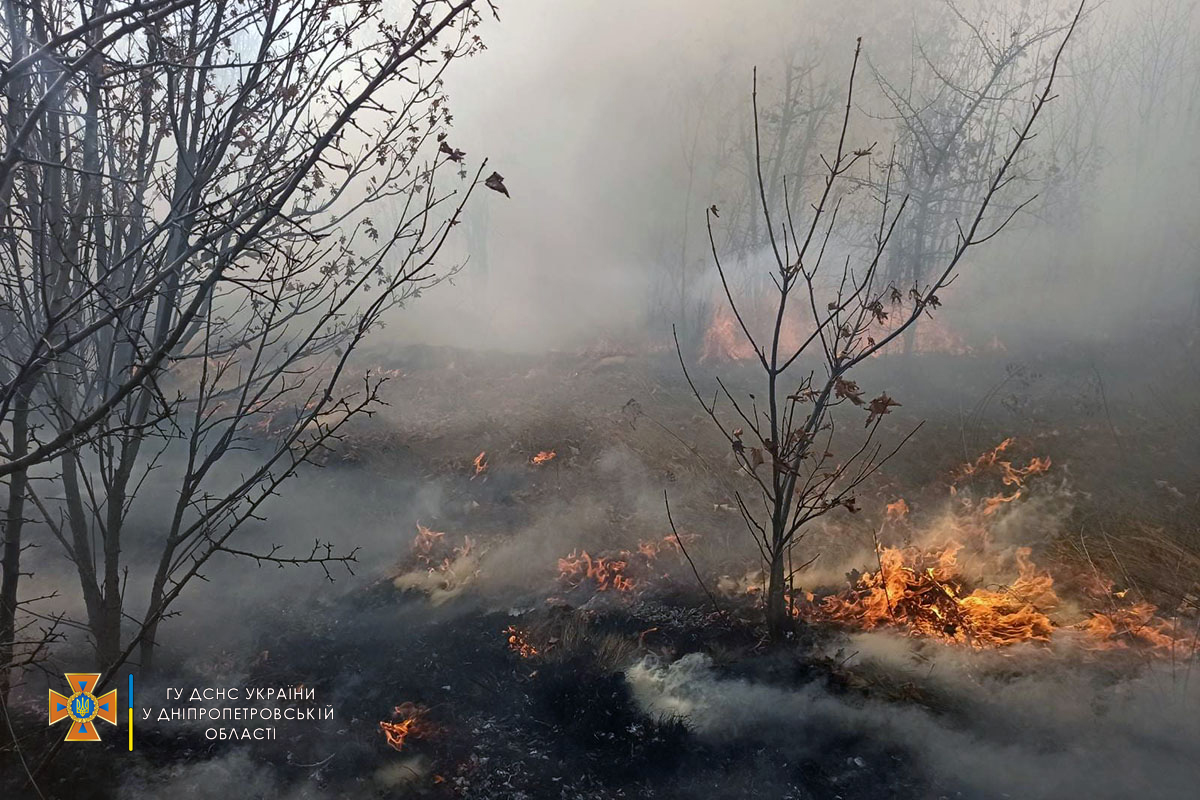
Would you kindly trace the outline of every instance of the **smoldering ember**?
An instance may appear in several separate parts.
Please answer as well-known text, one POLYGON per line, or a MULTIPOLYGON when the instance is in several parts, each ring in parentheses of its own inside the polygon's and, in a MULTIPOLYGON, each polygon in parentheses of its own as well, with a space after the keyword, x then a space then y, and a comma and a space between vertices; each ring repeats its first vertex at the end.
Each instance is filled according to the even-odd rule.
POLYGON ((1192 798, 1200 785, 1200 145, 1200 0, 494 0, 84 0, 78 3, 0 1, 0 480, 0 798, 499 798, 791 798, 1192 798))

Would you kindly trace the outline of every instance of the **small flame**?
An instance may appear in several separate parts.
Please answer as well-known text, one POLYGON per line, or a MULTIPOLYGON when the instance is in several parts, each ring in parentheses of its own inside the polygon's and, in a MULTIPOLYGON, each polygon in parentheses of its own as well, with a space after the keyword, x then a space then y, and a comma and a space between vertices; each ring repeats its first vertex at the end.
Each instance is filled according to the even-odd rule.
POLYGON ((444 532, 436 531, 417 523, 417 533, 412 542, 412 560, 401 566, 393 578, 393 586, 403 591, 417 590, 426 593, 435 604, 440 604, 462 592, 479 574, 480 549, 473 538, 467 534, 462 537, 461 544, 452 546, 444 532))
POLYGON ((556 457, 556 452, 552 450, 550 451, 541 451, 535 455, 530 459, 530 463, 536 466, 540 466, 552 460, 556 457))
POLYGON ((531 658, 540 654, 540 651, 529 640, 527 632, 512 625, 509 625, 504 632, 507 638, 509 648, 523 658, 531 658))
MULTIPOLYGON (((1157 616, 1157 609, 1152 603, 1138 602, 1128 607, 1115 609, 1109 613, 1092 612, 1091 617, 1079 626, 1089 635, 1091 649, 1102 650, 1125 649, 1135 646, 1142 646, 1161 651, 1190 651, 1194 642, 1178 634, 1170 623, 1157 616)), ((1113 596, 1123 597, 1123 592, 1113 596)))
MULTIPOLYGON (((913 332, 911 351, 918 354, 975 355, 976 349, 967 344, 962 335, 953 329, 939 316, 921 318, 917 323, 913 332)), ((873 338, 880 339, 889 334, 901 320, 907 317, 903 314, 896 314, 894 323, 891 318, 880 326, 880 332, 872 334, 873 338)), ((879 353, 902 353, 906 347, 905 338, 901 335, 885 346, 879 353)), ((997 338, 993 337, 993 342, 985 349, 1003 351, 1004 347, 997 338)))
MULTIPOLYGON (((749 360, 758 357, 743 329, 743 323, 764 336, 770 336, 778 313, 762 304, 747 303, 740 306, 741 319, 731 308, 726 297, 719 295, 714 298, 712 315, 704 334, 700 358, 701 362, 749 360)), ((1004 352, 1005 346, 995 335, 990 342, 980 349, 968 345, 963 335, 951 328, 942 316, 925 316, 913 327, 911 338, 898 336, 874 354, 901 353, 911 344, 912 352, 919 354, 945 354, 963 356, 975 355, 979 352, 1004 352)), ((784 314, 779 332, 781 350, 792 353, 802 345, 813 331, 813 322, 802 314, 784 314)), ((908 317, 907 313, 893 312, 861 333, 860 346, 870 347, 890 334, 908 317)))
POLYGON ((416 560, 427 565, 432 563, 434 551, 440 544, 444 538, 444 532, 434 531, 417 522, 418 532, 413 541, 412 548, 416 560))
POLYGON ((998 462, 1003 471, 1002 481, 1006 486, 1022 486, 1030 476, 1045 473, 1051 468, 1051 462, 1049 458, 1041 458, 1034 456, 1026 467, 1015 467, 1009 462, 998 462))
POLYGON ((1010 495, 1002 493, 986 498, 983 503, 982 510, 983 515, 988 516, 993 515, 1000 508, 1020 498, 1022 493, 1019 489, 1010 495))
MULTIPOLYGON (((622 550, 610 555, 593 556, 585 550, 577 550, 558 560, 559 580, 569 588, 575 588, 589 582, 596 591, 630 592, 642 585, 643 581, 656 577, 655 562, 662 553, 667 552, 682 556, 682 546, 676 534, 671 533, 658 540, 642 540, 634 551, 622 550)), ((685 541, 697 538, 696 534, 680 534, 685 541)))
POLYGON ((480 476, 487 471, 489 465, 488 464, 486 455, 486 451, 481 451, 475 458, 473 461, 474 471, 472 478, 480 476))
POLYGON ((885 516, 888 521, 897 521, 907 516, 910 510, 908 505, 904 498, 899 499, 886 505, 885 516))
POLYGON ((988 516, 996 513, 1002 506, 1012 503, 1022 496, 1022 489, 1030 477, 1045 473, 1051 468, 1051 458, 1032 457, 1027 465, 1023 467, 1014 466, 1011 461, 1001 460, 1001 455, 1015 443, 1014 438, 1010 437, 1005 439, 992 449, 983 453, 973 462, 962 465, 954 475, 950 488, 951 495, 957 494, 957 485, 967 479, 976 477, 988 473, 997 473, 1003 485, 1015 489, 1010 494, 1003 491, 984 499, 981 508, 983 515, 988 516))
POLYGON ((700 360, 704 362, 711 361, 723 361, 751 359, 755 357, 755 351, 743 333, 732 310, 726 302, 717 305, 712 319, 705 333, 700 360))
POLYGON ((424 729, 424 718, 427 712, 426 708, 410 703, 404 703, 394 708, 392 721, 379 721, 379 727, 385 738, 386 744, 397 751, 402 751, 406 741, 410 738, 420 738, 424 729))
POLYGON ((585 550, 572 552, 566 557, 558 560, 559 577, 562 582, 573 588, 587 581, 592 581, 596 591, 606 591, 613 590, 621 592, 632 591, 635 582, 624 574, 628 566, 628 561, 619 558, 593 557, 585 550))
MULTIPOLYGON (((637 552, 649 561, 654 561, 662 552, 670 552, 676 554, 682 554, 682 548, 679 540, 675 534, 669 534, 658 540, 644 540, 639 543, 637 552)), ((698 537, 698 534, 684 534, 683 538, 689 541, 698 537)))

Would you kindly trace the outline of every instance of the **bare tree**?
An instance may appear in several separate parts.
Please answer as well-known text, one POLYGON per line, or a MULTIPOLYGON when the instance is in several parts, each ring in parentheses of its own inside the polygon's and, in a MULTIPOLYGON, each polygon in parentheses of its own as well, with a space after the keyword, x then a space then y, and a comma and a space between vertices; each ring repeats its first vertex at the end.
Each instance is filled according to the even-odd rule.
MULTIPOLYGON (((1049 100, 1060 57, 1083 10, 1082 4, 1053 56, 1045 84, 1032 98, 1031 109, 964 224, 957 225, 957 243, 924 286, 905 292, 881 276, 880 265, 908 200, 894 201, 891 171, 879 198, 881 212, 865 264, 856 270, 848 257, 831 272, 826 259, 846 188, 856 167, 869 161, 874 146, 852 149, 847 143, 861 40, 856 48, 835 153, 825 164, 824 180, 807 221, 798 226, 785 190, 782 212, 768 200, 764 157, 756 134, 754 178, 770 248, 776 302, 774 324, 762 344, 743 314, 728 281, 713 235, 715 209, 706 214, 714 258, 728 302, 756 356, 766 382, 762 394, 737 395, 718 377, 718 392, 707 401, 690 374, 677 341, 678 358, 697 401, 730 443, 738 463, 754 483, 756 497, 736 496, 737 505, 767 567, 766 620, 770 638, 780 640, 792 629, 788 587, 799 568, 792 561, 792 549, 807 524, 837 508, 856 510, 854 491, 909 438, 887 451, 874 440, 882 418, 898 403, 884 392, 869 400, 848 373, 898 337, 923 314, 932 314, 940 305, 937 293, 951 280, 969 250, 997 235, 1021 206, 987 226, 994 200, 1011 181, 1011 170, 1049 100), (839 459, 833 452, 838 425, 835 409, 849 403, 867 414, 865 435, 848 456, 839 459), (793 298, 809 322, 811 332, 796 348, 781 343, 781 332, 793 298)), ((758 131, 757 75, 753 97, 754 124, 758 131)))
MULTIPOLYGON (((37 170, 39 159, 31 154, 43 125, 59 129, 65 122, 51 107, 87 66, 91 49, 117 40, 187 4, 173 0, 150 0, 134 5, 88 9, 96 13, 48 21, 45 7, 11 3, 0 4, 3 24, 0 28, 0 82, 4 105, 0 159, 0 256, 8 263, 30 245, 30 229, 13 213, 19 198, 16 189, 22 170, 37 170)), ((33 419, 34 390, 53 353, 76 342, 62 324, 65 306, 61 290, 61 275, 38 275, 44 293, 30 295, 31 286, 16 278, 12 270, 5 270, 0 308, 0 332, 5 344, 0 361, 0 474, 9 491, 3 519, 4 540, 0 576, 0 700, 7 699, 12 667, 29 663, 29 652, 42 653, 50 637, 26 642, 18 638, 29 623, 18 625, 17 612, 31 602, 18 600, 21 554, 33 545, 23 540, 30 467, 52 459, 56 448, 42 448, 33 419), (20 328, 34 334, 24 340, 18 339, 20 328)), ((39 222, 61 229, 63 208, 49 204, 38 209, 39 222)), ((67 178, 83 177, 72 172, 67 178)))
POLYGON ((759 301, 769 298, 771 290, 769 282, 745 267, 751 258, 769 244, 769 235, 757 211, 761 202, 760 193, 755 185, 759 171, 758 158, 761 150, 767 165, 761 189, 770 204, 777 207, 786 203, 798 207, 808 188, 808 175, 805 171, 837 111, 836 89, 823 78, 818 61, 794 50, 783 64, 781 83, 754 126, 739 125, 738 134, 728 142, 729 151, 721 155, 721 160, 728 163, 731 174, 726 180, 740 194, 725 206, 727 220, 722 250, 734 258, 742 268, 739 283, 746 292, 757 294, 759 301))
MULTIPOLYGON (((235 548, 233 536, 300 466, 328 447, 346 423, 375 405, 381 378, 364 372, 350 380, 350 355, 387 312, 447 275, 434 262, 481 173, 458 190, 445 186, 443 166, 461 171, 465 155, 446 141, 451 117, 441 78, 450 64, 481 49, 475 0, 414 0, 407 4, 303 2, 134 2, 125 7, 99 0, 76 8, 47 3, 4 3, 6 41, 4 157, 0 161, 0 184, 6 200, 0 233, 0 274, 6 301, 0 311, 0 418, 5 434, 0 473, 8 482, 3 596, 0 648, 13 647, 22 529, 34 515, 77 570, 89 634, 106 679, 139 647, 143 668, 150 668, 158 626, 181 592, 221 552, 275 564, 350 564, 355 557, 318 544, 298 555, 235 548), (149 476, 162 472, 176 487, 158 519, 158 566, 152 576, 129 575, 123 534, 149 476), (145 603, 131 604, 127 591, 147 583, 145 603), (241 471, 231 476, 228 464, 239 453, 241 471)), ((161 498, 145 497, 147 509, 162 508, 161 498)))
POLYGON ((1129 3, 1109 42, 1110 57, 1117 62, 1119 73, 1117 100, 1108 111, 1131 107, 1135 112, 1113 120, 1109 130, 1127 135, 1121 154, 1132 156, 1122 183, 1112 189, 1125 204, 1131 223, 1142 235, 1114 243, 1117 257, 1130 264, 1144 265, 1145 272, 1138 284, 1138 306, 1145 307, 1178 293, 1180 281, 1191 283, 1190 339, 1200 342, 1200 238, 1196 234, 1193 211, 1197 198, 1194 176, 1200 159, 1195 145, 1200 133, 1200 4, 1195 0, 1142 0, 1129 3), (1144 198, 1150 193, 1174 197, 1169 204, 1147 204, 1144 198), (1152 243, 1153 249, 1148 254, 1146 244, 1152 243))
MULTIPOLYGON (((885 265, 888 279, 901 287, 923 286, 929 265, 941 262, 955 251, 958 219, 969 214, 976 197, 985 189, 1005 153, 997 147, 1007 131, 1020 124, 1029 87, 1039 80, 1046 63, 1038 56, 1042 45, 1065 31, 1071 20, 1036 17, 1028 7, 992 13, 985 22, 975 21, 951 1, 944 1, 952 23, 948 29, 936 29, 931 36, 914 29, 910 71, 903 83, 874 70, 876 79, 891 109, 888 117, 898 128, 894 158, 893 189, 908 197, 909 212, 899 224, 885 265)), ((1029 180, 1023 165, 1013 164, 1007 173, 1010 181, 1029 180)), ((907 329, 904 339, 906 353, 912 349, 916 324, 907 329)))

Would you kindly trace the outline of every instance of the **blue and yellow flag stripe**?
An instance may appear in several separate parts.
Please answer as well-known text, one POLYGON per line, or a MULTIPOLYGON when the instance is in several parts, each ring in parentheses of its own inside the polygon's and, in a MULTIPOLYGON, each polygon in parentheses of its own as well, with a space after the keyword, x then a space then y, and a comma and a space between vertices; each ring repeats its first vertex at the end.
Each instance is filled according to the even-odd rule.
POLYGON ((134 701, 134 678, 131 672, 128 677, 128 749, 131 753, 133 749, 134 701))

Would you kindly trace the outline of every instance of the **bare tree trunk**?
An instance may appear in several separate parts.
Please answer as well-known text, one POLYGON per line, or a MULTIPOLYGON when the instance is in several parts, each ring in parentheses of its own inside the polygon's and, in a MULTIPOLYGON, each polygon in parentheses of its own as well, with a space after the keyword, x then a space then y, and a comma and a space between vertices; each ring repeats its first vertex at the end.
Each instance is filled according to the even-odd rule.
POLYGON ((164 548, 152 584, 143 636, 140 643, 140 667, 143 674, 153 673, 156 645, 157 630, 161 617, 158 612, 164 598, 166 583, 175 549, 173 544, 169 542, 164 548))
POLYGON ((121 652, 121 626, 123 603, 120 581, 120 555, 128 482, 133 471, 139 439, 123 442, 120 466, 109 489, 108 506, 108 523, 104 532, 103 548, 104 552, 104 578, 100 625, 92 629, 96 642, 96 668, 105 673, 116 664, 121 652))
MULTIPOLYGON (((927 229, 930 223, 929 201, 927 196, 922 191, 919 208, 914 220, 914 246, 909 258, 908 268, 913 287, 918 292, 923 292, 925 288, 920 285, 923 274, 923 263, 926 257, 927 229)), ((903 354, 905 358, 910 358, 915 349, 917 328, 920 323, 919 315, 905 330, 903 336, 903 354)))
POLYGON ((84 504, 76 453, 67 453, 61 460, 63 487, 67 510, 67 522, 70 527, 72 536, 72 559, 76 566, 88 620, 89 629, 96 630, 100 625, 103 600, 96 573, 90 538, 87 512, 84 504))
POLYGON ((784 640, 794 629, 793 623, 787 602, 786 589, 787 582, 785 573, 786 557, 784 548, 781 548, 772 554, 766 594, 766 622, 770 641, 777 642, 784 640))
MULTIPOLYGON (((3 559, 0 569, 0 702, 7 703, 11 687, 11 667, 14 657, 18 598, 17 593, 20 576, 20 558, 22 550, 22 532, 24 520, 24 506, 28 481, 27 469, 18 469, 9 476, 9 497, 3 522, 4 528, 3 559)), ((28 453, 28 435, 29 399, 25 393, 16 397, 11 418, 12 451, 17 458, 28 453)))

